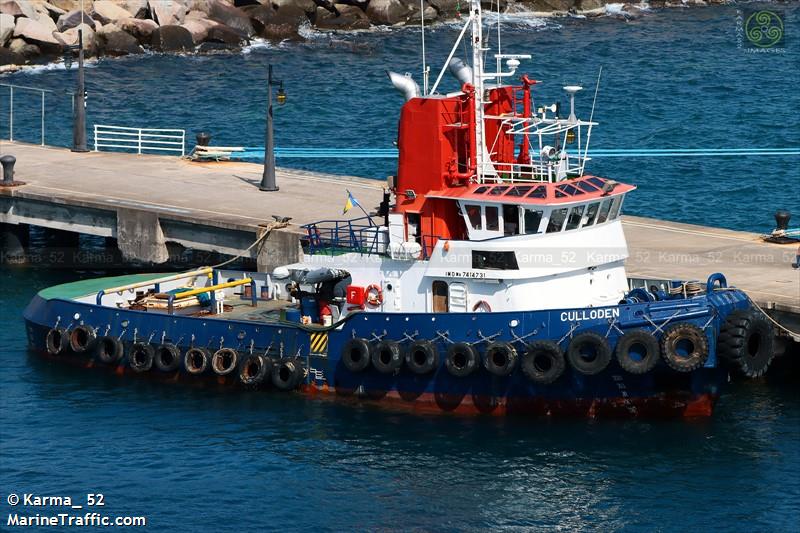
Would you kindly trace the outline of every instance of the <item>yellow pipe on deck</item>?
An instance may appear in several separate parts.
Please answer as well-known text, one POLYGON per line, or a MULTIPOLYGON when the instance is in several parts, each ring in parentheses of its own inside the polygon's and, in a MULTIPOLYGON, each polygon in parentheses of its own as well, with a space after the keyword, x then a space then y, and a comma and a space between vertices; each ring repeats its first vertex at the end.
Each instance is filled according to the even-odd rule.
POLYGON ((198 269, 198 270, 182 273, 155 279, 117 287, 110 288, 103 291, 106 294, 111 294, 117 292, 139 288, 166 282, 173 281, 190 277, 202 275, 206 275, 212 273, 213 269, 209 267, 198 269))
POLYGON ((252 282, 252 278, 245 278, 243 279, 214 285, 191 290, 175 294, 173 299, 182 299, 187 297, 194 296, 207 292, 248 284, 252 282))

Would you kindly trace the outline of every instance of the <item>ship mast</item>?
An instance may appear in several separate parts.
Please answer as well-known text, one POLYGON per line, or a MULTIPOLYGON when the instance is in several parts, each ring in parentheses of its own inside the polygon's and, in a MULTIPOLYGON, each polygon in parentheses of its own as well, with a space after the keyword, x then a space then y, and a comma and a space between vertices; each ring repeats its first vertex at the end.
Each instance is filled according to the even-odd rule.
POLYGON ((473 102, 475 119, 474 123, 476 144, 476 179, 478 183, 483 183, 485 149, 484 128, 484 88, 483 55, 486 50, 483 46, 481 0, 470 0, 470 17, 472 28, 472 66, 474 94, 473 102))

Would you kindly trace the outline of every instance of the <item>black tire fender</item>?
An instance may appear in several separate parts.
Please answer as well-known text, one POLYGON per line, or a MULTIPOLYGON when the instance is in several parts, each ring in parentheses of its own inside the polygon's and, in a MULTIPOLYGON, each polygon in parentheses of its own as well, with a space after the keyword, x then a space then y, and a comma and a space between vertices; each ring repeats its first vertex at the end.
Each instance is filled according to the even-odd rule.
POLYGON ((217 375, 224 376, 233 372, 238 368, 239 354, 234 348, 221 348, 213 354, 211 361, 211 368, 217 375))
POLYGON ((96 339, 94 347, 94 354, 97 359, 103 363, 108 364, 114 364, 120 361, 124 354, 124 348, 123 344, 118 338, 110 336, 102 336, 96 339))
POLYGON ((439 366, 439 356, 437 348, 431 341, 423 340, 419 340, 411 343, 406 350, 405 357, 406 366, 415 374, 422 375, 430 373, 436 370, 439 366))
POLYGON ((304 369, 296 359, 284 359, 277 362, 272 366, 271 375, 272 384, 278 389, 282 391, 290 391, 295 389, 300 383, 304 376, 304 369))
POLYGON ((518 356, 517 352, 513 345, 507 342, 490 342, 487 347, 483 357, 484 366, 488 372, 496 376, 502 377, 510 375, 516 367, 518 356))
POLYGON ((690 323, 678 323, 666 329, 661 340, 661 346, 662 356, 667 364, 676 371, 683 372, 690 372, 704 365, 709 355, 708 340, 702 329, 690 323))
POLYGON ((656 365, 660 357, 660 348, 658 340, 649 332, 645 330, 639 329, 624 333, 619 339, 616 346, 615 351, 616 358, 620 366, 626 371, 632 374, 641 375, 651 371, 656 365))
POLYGON ((373 367, 379 372, 383 374, 392 374, 399 370, 403 365, 404 359, 401 347, 398 342, 390 340, 383 340, 372 346, 371 355, 371 362, 373 367))
POLYGON ((130 368, 136 372, 142 373, 151 370, 153 363, 155 350, 149 343, 137 342, 132 345, 128 355, 128 363, 130 368))
POLYGON ((183 358, 183 366, 187 373, 195 375, 199 375, 204 373, 208 366, 210 358, 209 352, 204 348, 198 347, 194 347, 187 350, 183 358))
POLYGON ((254 386, 263 383, 266 377, 271 374, 272 366, 272 359, 261 355, 252 354, 243 358, 239 366, 239 378, 241 383, 246 386, 254 386))
POLYGON ((181 360, 179 347, 171 343, 164 343, 157 346, 154 351, 154 364, 159 371, 169 373, 174 372, 180 368, 181 360))
POLYGON ((355 337, 346 342, 342 350, 341 358, 344 365, 348 370, 355 373, 365 371, 370 364, 371 350, 369 342, 366 339, 355 337))
POLYGON ((563 351, 556 342, 547 340, 538 340, 530 343, 527 348, 526 352, 522 358, 521 368, 524 375, 531 381, 536 384, 545 385, 553 383, 564 373, 566 366, 566 362, 563 351))
POLYGON ((45 347, 48 354, 53 355, 58 355, 63 353, 69 345, 68 335, 66 329, 58 327, 52 328, 47 332, 45 340, 45 347))
POLYGON ((771 322, 760 313, 753 310, 737 310, 728 315, 720 331, 718 339, 718 353, 721 359, 734 367, 736 371, 747 377, 754 378, 762 376, 766 373, 774 357, 774 328, 771 322))
POLYGON ((574 336, 569 345, 567 352, 567 359, 572 367, 581 374, 586 375, 594 375, 598 374, 607 368, 611 360, 612 354, 609 344, 603 336, 595 332, 589 331, 585 331, 574 336))
POLYGON ((461 378, 466 377, 473 373, 479 367, 480 357, 478 352, 473 345, 465 342, 457 342, 452 344, 448 348, 445 363, 446 370, 453 376, 461 378))
POLYGON ((69 334, 69 343, 70 349, 75 353, 80 354, 92 350, 97 337, 95 330, 89 326, 83 325, 78 325, 71 330, 69 334))

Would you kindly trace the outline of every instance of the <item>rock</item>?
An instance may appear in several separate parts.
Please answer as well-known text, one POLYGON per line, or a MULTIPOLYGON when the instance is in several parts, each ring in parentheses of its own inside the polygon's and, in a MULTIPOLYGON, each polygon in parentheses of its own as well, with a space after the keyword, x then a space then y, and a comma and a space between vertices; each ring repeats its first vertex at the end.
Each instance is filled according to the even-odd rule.
POLYGON ((551 11, 567 12, 571 9, 577 8, 576 7, 577 0, 525 0, 523 4, 530 7, 532 11, 544 12, 551 11))
POLYGON ((13 35, 15 27, 15 19, 13 15, 5 14, 0 14, 0 47, 4 47, 9 40, 13 35))
POLYGON ((459 2, 459 0, 429 0, 428 4, 436 10, 439 17, 447 17, 456 15, 459 11, 459 6, 463 12, 466 6, 468 12, 468 4, 464 2, 459 2))
POLYGON ((360 9, 351 5, 339 4, 335 4, 335 9, 338 13, 338 16, 321 7, 317 7, 315 22, 315 26, 321 29, 351 30, 360 29, 366 29, 370 27, 370 22, 365 13, 360 9))
POLYGON ((223 53, 227 53, 233 50, 237 49, 237 47, 218 42, 203 42, 197 49, 197 53, 207 55, 223 53))
POLYGON ((578 0, 576 7, 582 11, 590 11, 597 10, 603 8, 606 2, 602 0, 578 0))
POLYGON ((191 33, 186 28, 176 25, 167 25, 156 28, 152 33, 151 40, 151 44, 154 49, 158 51, 169 52, 183 52, 193 50, 194 44, 191 33))
POLYGON ((20 55, 24 59, 30 59, 35 58, 41 55, 41 49, 36 45, 28 43, 23 38, 16 38, 11 41, 9 45, 9 50, 13 53, 20 55))
POLYGON ((366 14, 370 21, 375 24, 391 25, 406 21, 412 10, 408 4, 404 4, 399 0, 371 0, 366 10, 366 14))
POLYGON ((173 25, 177 25, 181 23, 185 20, 185 15, 188 10, 185 0, 148 0, 148 5, 152 14, 153 19, 161 26, 173 25))
POLYGON ((187 19, 181 26, 187 29, 191 33, 194 44, 200 44, 205 40, 211 27, 217 23, 204 19, 195 19, 197 18, 187 19))
MULTIPOLYGON (((438 18, 438 12, 433 6, 426 4, 424 6, 424 14, 425 24, 432 22, 438 18)), ((409 23, 419 23, 421 20, 419 5, 416 5, 406 21, 409 23)))
POLYGON ((74 10, 78 10, 82 7, 86 10, 91 11, 93 4, 93 0, 48 0, 48 2, 56 7, 61 9, 67 12, 74 10))
POLYGON ((190 10, 200 11, 206 14, 207 18, 220 23, 231 28, 240 33, 244 36, 249 37, 255 33, 249 17, 245 12, 235 7, 230 3, 223 0, 190 0, 189 6, 190 10))
POLYGON ((22 12, 22 15, 42 25, 50 31, 56 31, 57 29, 56 25, 41 1, 36 3, 35 3, 30 0, 15 0, 19 8, 22 12))
POLYGON ((284 3, 281 7, 276 8, 273 6, 255 6, 251 9, 245 10, 249 16, 257 35, 270 39, 277 40, 299 38, 298 32, 300 25, 308 20, 307 13, 299 6, 288 3, 284 3))
POLYGON ((51 19, 56 19, 67 12, 67 11, 63 9, 48 2, 42 2, 42 6, 47 12, 51 19))
POLYGON ((131 18, 133 14, 120 6, 118 3, 111 0, 95 0, 93 10, 93 14, 97 16, 106 24, 110 22, 115 22, 122 19, 131 18))
POLYGON ((41 43, 53 45, 59 45, 59 43, 53 36, 53 31, 49 27, 29 18, 21 17, 16 20, 14 32, 14 37, 21 37, 30 42, 41 43))
MULTIPOLYGON (((264 5, 273 7, 275 10, 279 11, 285 7, 296 8, 301 10, 309 15, 315 14, 317 5, 313 0, 274 0, 271 2, 265 2, 264 5)), ((364 2, 365 6, 368 2, 364 2)))
POLYGON ((64 32, 55 33, 55 38, 64 44, 71 46, 79 45, 79 30, 83 29, 83 49, 91 54, 93 54, 96 50, 96 45, 95 32, 89 24, 85 23, 69 29, 64 32))
POLYGON ((5 14, 10 15, 15 17, 23 15, 23 13, 16 1, 17 0, 0 0, 0 14, 5 14))
MULTIPOLYGON (((57 29, 59 32, 63 32, 71 28, 78 26, 81 22, 81 12, 77 10, 75 11, 71 11, 59 17, 57 23, 57 29)), ((84 12, 83 17, 84 23, 88 24, 93 30, 96 29, 96 24, 89 14, 84 12)))
POLYGON ((144 51, 136 38, 114 25, 106 25, 98 33, 98 51, 104 55, 117 56, 132 54, 138 54, 144 51))
POLYGON ((240 47, 248 41, 241 33, 233 29, 222 24, 217 24, 209 29, 207 34, 206 41, 208 42, 221 43, 229 46, 230 47, 240 47))
POLYGON ((119 3, 120 7, 131 13, 133 17, 143 19, 147 16, 148 12, 148 0, 121 0, 119 3))
POLYGON ((10 50, 6 48, 0 48, 0 66, 9 65, 19 65, 25 63, 25 58, 20 54, 10 50))
POLYGON ((117 24, 122 30, 132 35, 142 45, 148 45, 150 44, 153 31, 158 28, 158 24, 150 19, 145 19, 129 18, 118 21, 117 24))

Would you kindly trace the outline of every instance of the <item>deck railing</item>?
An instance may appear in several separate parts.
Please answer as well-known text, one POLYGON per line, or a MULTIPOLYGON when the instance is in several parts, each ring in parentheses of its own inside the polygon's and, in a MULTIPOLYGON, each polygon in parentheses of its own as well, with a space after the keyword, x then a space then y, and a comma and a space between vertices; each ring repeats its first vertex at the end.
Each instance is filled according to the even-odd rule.
POLYGON ((364 254, 375 254, 383 252, 381 238, 379 227, 372 221, 371 217, 367 216, 349 220, 324 220, 301 226, 306 230, 309 254, 328 254, 332 255, 343 252, 356 252, 364 254))
POLYGON ((185 155, 185 129, 170 129, 136 128, 107 125, 94 125, 94 151, 98 151, 102 148, 113 148, 134 151, 139 155, 146 151, 169 152, 180 153, 181 157, 185 155))
POLYGON ((8 125, 9 141, 14 141, 14 108, 15 92, 26 91, 40 94, 40 142, 43 147, 45 144, 45 120, 46 114, 45 109, 45 98, 47 93, 54 94, 64 94, 72 96, 75 94, 70 91, 57 91, 13 84, 0 83, 0 87, 8 88, 8 104, 9 108, 8 113, 8 125))

